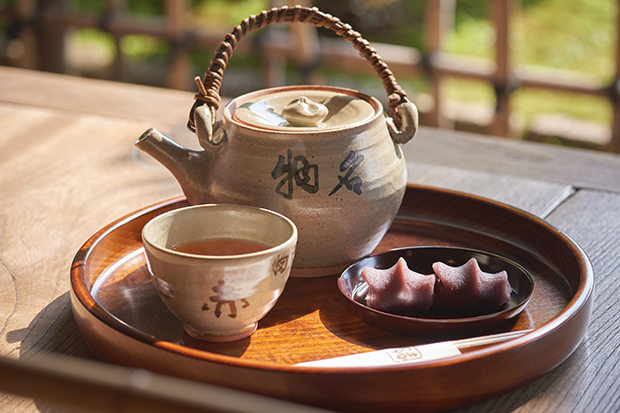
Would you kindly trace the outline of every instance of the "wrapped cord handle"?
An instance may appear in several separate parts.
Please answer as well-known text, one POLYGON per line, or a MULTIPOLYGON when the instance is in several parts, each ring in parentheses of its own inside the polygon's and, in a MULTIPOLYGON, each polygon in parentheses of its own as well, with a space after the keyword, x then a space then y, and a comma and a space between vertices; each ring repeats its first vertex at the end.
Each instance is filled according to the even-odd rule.
POLYGON ((215 123, 217 110, 221 99, 219 93, 224 71, 240 39, 253 31, 274 23, 291 22, 291 23, 300 22, 308 23, 331 30, 352 44, 359 52, 373 67, 382 81, 388 96, 388 101, 396 127, 400 129, 401 121, 396 109, 399 105, 409 102, 406 93, 398 84, 393 74, 374 48, 370 47, 369 42, 361 37, 360 33, 353 30, 350 25, 342 22, 337 18, 320 11, 315 7, 311 8, 299 6, 292 8, 284 7, 267 10, 256 16, 252 15, 233 28, 231 32, 227 34, 217 50, 209 68, 205 73, 203 82, 197 76, 196 81, 199 91, 195 96, 195 101, 189 113, 188 127, 192 132, 196 132, 196 126, 194 122, 194 112, 198 107, 206 104, 209 108, 211 115, 211 122, 215 123))

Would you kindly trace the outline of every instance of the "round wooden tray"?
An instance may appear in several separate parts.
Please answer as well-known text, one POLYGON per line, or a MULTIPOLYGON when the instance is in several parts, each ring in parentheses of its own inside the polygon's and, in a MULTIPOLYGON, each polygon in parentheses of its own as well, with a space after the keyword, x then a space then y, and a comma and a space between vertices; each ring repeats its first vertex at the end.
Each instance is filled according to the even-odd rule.
POLYGON ((157 296, 146 268, 140 234, 143 225, 158 214, 187 204, 184 198, 175 199, 140 210, 109 225, 92 236, 76 255, 71 272, 71 301, 76 322, 86 342, 100 358, 114 363, 335 410, 360 411, 438 411, 470 404, 516 389, 544 375, 567 358, 580 343, 587 329, 592 307, 593 273, 590 262, 580 247, 567 236, 544 221, 518 209, 479 197, 446 190, 409 185, 400 212, 375 252, 401 247, 421 245, 448 245, 474 248, 502 255, 522 265, 534 276, 536 286, 530 303, 519 316, 489 333, 533 329, 530 333, 510 341, 468 351, 459 356, 411 365, 365 368, 316 368, 293 366, 297 363, 385 348, 414 345, 458 337, 418 337, 395 334, 367 324, 354 314, 336 286, 338 275, 316 278, 291 278, 277 305, 259 324, 258 330, 249 338, 233 343, 207 343, 198 341, 185 334, 181 324, 167 309, 157 296))

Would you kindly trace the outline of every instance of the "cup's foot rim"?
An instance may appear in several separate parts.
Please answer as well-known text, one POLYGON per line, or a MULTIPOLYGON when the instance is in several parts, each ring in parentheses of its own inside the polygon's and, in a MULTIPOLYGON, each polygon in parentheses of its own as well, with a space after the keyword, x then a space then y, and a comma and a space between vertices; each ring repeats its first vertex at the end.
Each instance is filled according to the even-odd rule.
POLYGON ((256 331, 258 323, 255 323, 243 329, 243 330, 238 333, 231 335, 221 335, 201 334, 192 330, 189 326, 184 325, 184 329, 187 334, 196 339, 208 342, 229 342, 241 340, 252 335, 256 331))

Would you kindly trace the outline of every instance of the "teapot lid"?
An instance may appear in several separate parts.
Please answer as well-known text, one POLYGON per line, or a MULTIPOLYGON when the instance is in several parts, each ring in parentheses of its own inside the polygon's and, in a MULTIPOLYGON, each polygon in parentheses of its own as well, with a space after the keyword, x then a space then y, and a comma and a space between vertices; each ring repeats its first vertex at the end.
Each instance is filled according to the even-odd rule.
POLYGON ((242 96, 232 101, 227 107, 233 120, 246 125, 262 129, 296 132, 313 131, 312 132, 347 128, 365 123, 382 111, 382 105, 378 100, 353 90, 343 88, 326 86, 292 86, 257 91, 242 96))

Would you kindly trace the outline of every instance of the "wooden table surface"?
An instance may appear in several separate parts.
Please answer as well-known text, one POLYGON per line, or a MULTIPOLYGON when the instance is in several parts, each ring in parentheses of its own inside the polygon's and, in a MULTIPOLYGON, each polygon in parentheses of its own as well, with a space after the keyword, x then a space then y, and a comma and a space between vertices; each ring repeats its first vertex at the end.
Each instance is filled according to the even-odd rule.
MULTIPOLYGON (((0 392, 0 411, 61 411, 89 407, 95 410, 147 408, 156 411, 181 408, 192 411, 223 408, 216 400, 234 400, 239 411, 313 410, 298 406, 116 366, 97 361, 78 332, 71 312, 69 272, 73 257, 84 241, 109 222, 142 207, 183 194, 170 173, 134 148, 133 141, 150 125, 183 144, 196 146, 194 136, 184 127, 193 93, 108 82, 0 67, 0 392), (148 383, 135 380, 137 373, 148 375, 148 383)), ((423 127, 413 141, 404 146, 410 182, 453 189, 483 196, 521 208, 543 218, 572 237, 583 248, 593 263, 595 278, 594 310, 586 337, 571 357, 544 377, 513 392, 457 411, 464 412, 618 411, 620 407, 620 293, 620 156, 427 128, 423 127)))

